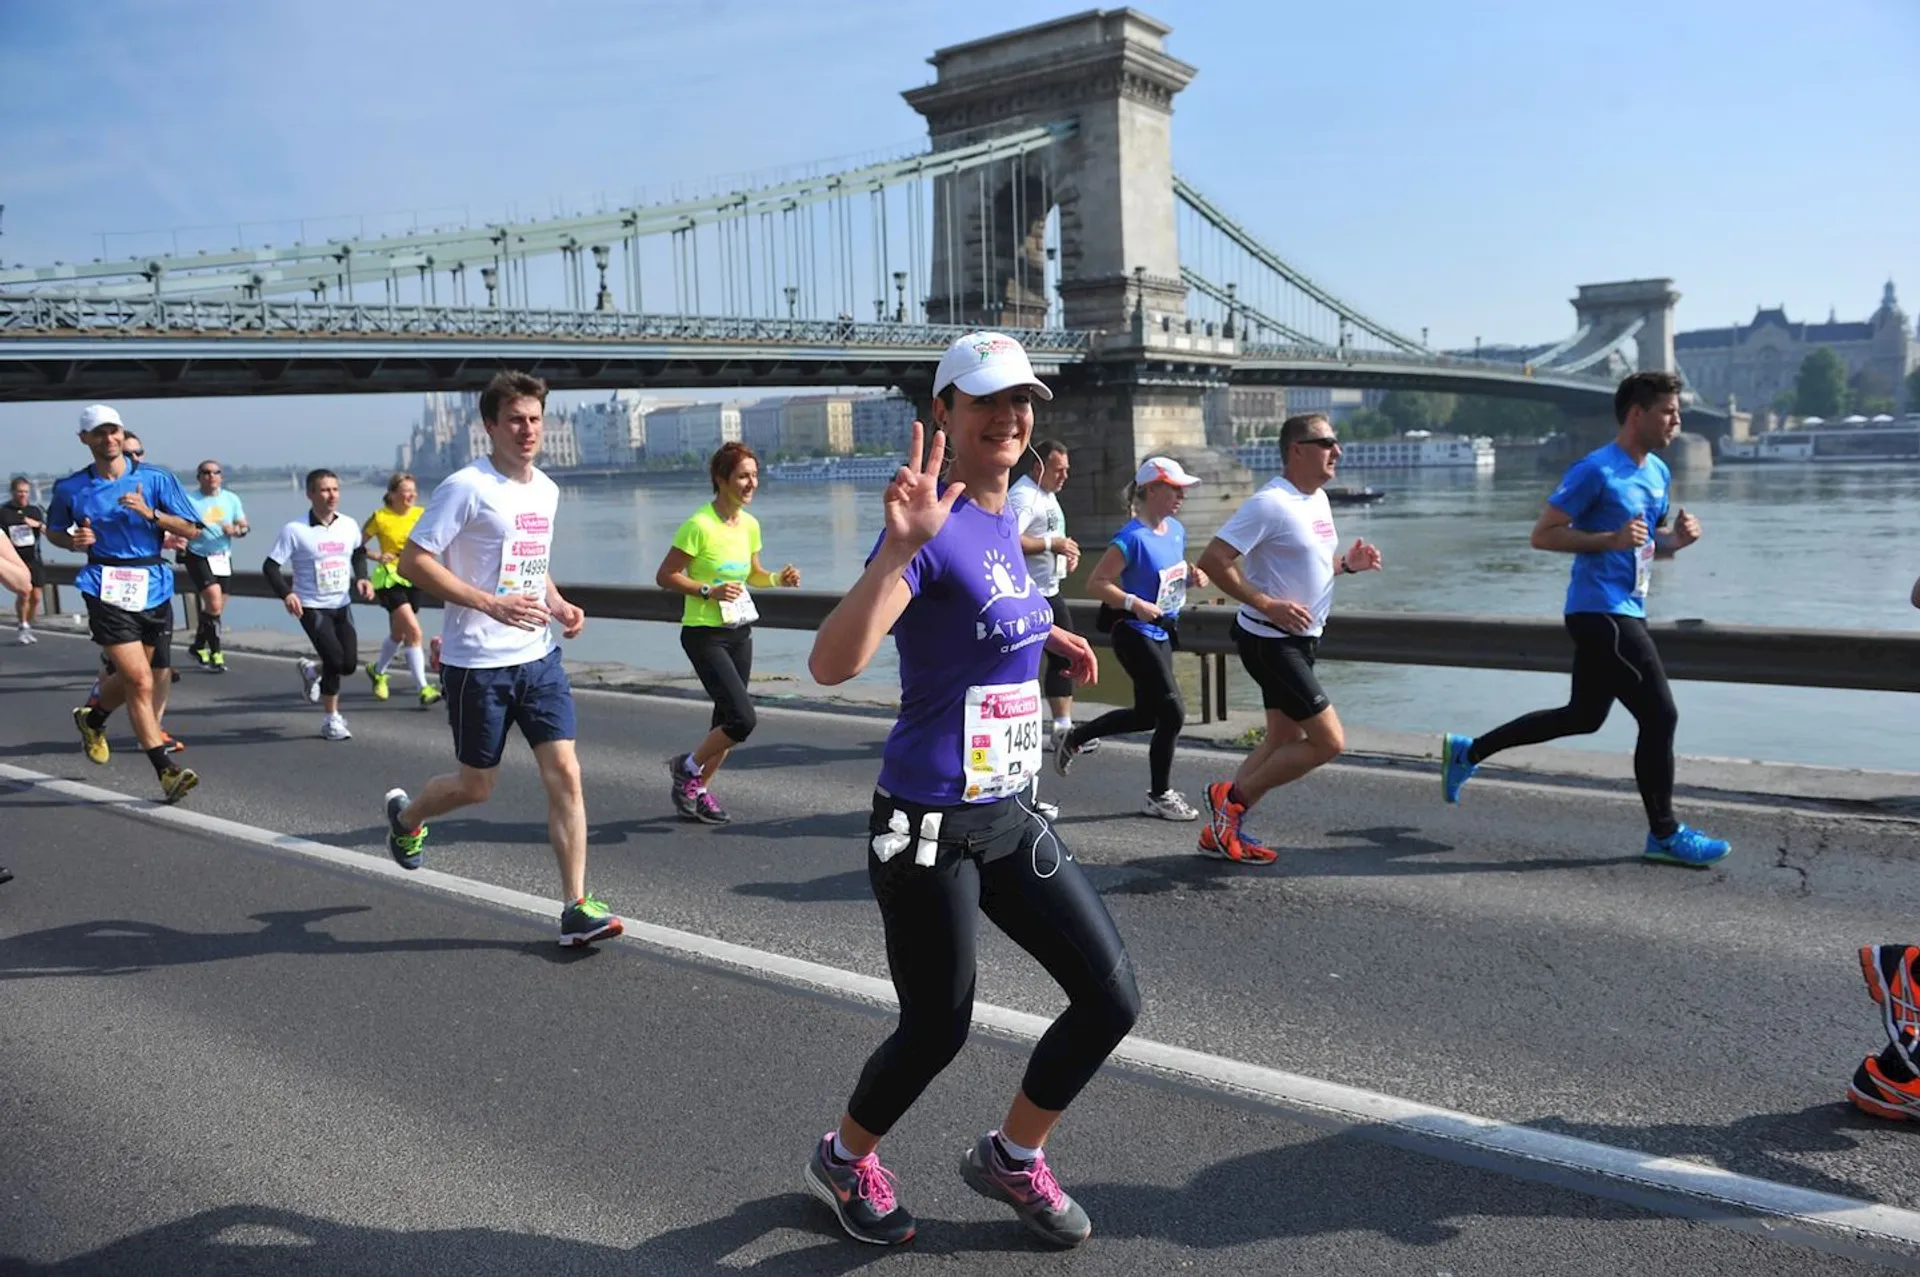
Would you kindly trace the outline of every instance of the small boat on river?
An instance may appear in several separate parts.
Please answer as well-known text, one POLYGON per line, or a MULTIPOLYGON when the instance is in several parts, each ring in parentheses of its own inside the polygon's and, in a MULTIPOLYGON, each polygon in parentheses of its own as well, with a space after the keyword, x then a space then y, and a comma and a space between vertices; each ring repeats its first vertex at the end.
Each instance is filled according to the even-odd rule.
POLYGON ((1350 506, 1370 505, 1386 500, 1387 492, 1370 486, 1357 488, 1345 486, 1329 486, 1324 489, 1331 504, 1335 505, 1350 506))

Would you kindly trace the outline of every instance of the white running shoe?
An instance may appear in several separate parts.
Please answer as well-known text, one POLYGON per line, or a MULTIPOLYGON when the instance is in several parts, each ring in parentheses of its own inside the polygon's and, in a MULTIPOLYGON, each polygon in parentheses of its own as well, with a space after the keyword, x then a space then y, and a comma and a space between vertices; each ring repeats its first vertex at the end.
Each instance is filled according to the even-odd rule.
POLYGON ((1198 812, 1178 791, 1169 790, 1159 795, 1149 795, 1143 810, 1145 814, 1175 822, 1189 822, 1198 819, 1198 812))
POLYGON ((320 734, 323 739, 331 741, 340 741, 352 738, 344 717, 338 713, 324 716, 320 734))
POLYGON ((319 703, 321 670, 319 664, 311 659, 302 658, 297 661, 297 669, 303 685, 303 696, 308 703, 315 704, 319 703))
POLYGON ((17 629, 16 644, 21 645, 31 645, 38 641, 33 634, 31 628, 25 625, 19 625, 17 629))

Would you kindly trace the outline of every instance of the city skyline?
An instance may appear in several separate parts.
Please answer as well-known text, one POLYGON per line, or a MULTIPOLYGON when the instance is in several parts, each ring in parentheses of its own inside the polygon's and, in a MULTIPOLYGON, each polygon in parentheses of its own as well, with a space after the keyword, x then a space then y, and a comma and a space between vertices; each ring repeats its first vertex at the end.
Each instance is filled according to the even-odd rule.
MULTIPOLYGON (((1498 4, 1385 6, 1367 17, 1246 4, 1165 0, 1146 9, 1172 26, 1168 49, 1200 70, 1175 110, 1176 164, 1279 252, 1361 308, 1405 330, 1430 329, 1435 347, 1552 341, 1571 329, 1567 300, 1581 282, 1661 275, 1675 278, 1681 329, 1724 327, 1778 304, 1796 319, 1865 318, 1888 278, 1920 298, 1920 255, 1900 217, 1917 192, 1903 107, 1920 80, 1920 11, 1892 0, 1851 0, 1810 15, 1791 4, 1695 4, 1680 16, 1639 0, 1611 7, 1606 18, 1498 4)), ((319 14, 287 7, 72 5, 23 0, 0 9, 0 72, 18 92, 0 134, 11 161, 0 181, 0 259, 33 263, 132 251, 155 240, 99 234, 201 226, 204 247, 239 234, 295 237, 298 218, 400 209, 477 218, 672 194, 736 171, 770 177, 788 165, 924 146, 924 129, 898 93, 930 79, 933 49, 1075 11, 1075 4, 1014 3, 962 18, 924 0, 800 12, 772 4, 576 4, 544 28, 553 39, 511 45, 524 75, 563 92, 494 94, 482 67, 515 19, 500 3, 377 10, 353 0, 319 14), (330 52, 334 36, 364 21, 391 33, 345 62, 330 52), (90 66, 89 94, 62 92, 68 66, 90 66)), ((345 455, 379 457, 406 428, 415 396, 122 403, 142 433, 253 464, 308 452, 296 435, 326 429, 345 455)), ((12 468, 53 470, 74 460, 73 404, 0 405, 0 442, 12 468)))

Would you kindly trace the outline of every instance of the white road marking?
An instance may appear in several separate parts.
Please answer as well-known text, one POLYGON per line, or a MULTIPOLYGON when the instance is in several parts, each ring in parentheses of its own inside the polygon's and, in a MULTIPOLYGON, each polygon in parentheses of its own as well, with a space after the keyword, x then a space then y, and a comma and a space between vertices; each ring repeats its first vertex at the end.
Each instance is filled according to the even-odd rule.
MULTIPOLYGON (((1920 1212, 1781 1184, 1699 1163, 1590 1142, 1154 1041, 1130 1037, 1111 1058, 1195 1084, 1255 1098, 1279 1108, 1363 1126, 1384 1126, 1477 1153, 1605 1178, 1648 1190, 1878 1240, 1920 1245, 1920 1212)), ((405 871, 389 860, 1 763, 0 777, 84 803, 108 807, 163 825, 269 848, 546 918, 558 914, 555 900, 434 870, 405 871)), ((665 952, 885 1006, 896 1005, 890 981, 684 931, 625 918, 626 939, 665 952)), ((976 1002, 974 1024, 1026 1041, 1036 1041, 1051 1023, 1046 1017, 976 1002)))

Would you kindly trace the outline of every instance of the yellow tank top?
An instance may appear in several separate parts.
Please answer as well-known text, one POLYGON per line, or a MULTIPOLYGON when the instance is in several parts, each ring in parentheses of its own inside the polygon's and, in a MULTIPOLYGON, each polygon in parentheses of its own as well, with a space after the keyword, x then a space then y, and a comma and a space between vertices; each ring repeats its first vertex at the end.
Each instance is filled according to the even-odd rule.
MULTIPOLYGON (((383 503, 362 525, 366 536, 376 538, 381 555, 398 556, 406 541, 424 513, 424 507, 416 503, 403 514, 396 514, 383 503)), ((371 572, 373 586, 377 589, 395 585, 407 586, 412 583, 399 576, 396 564, 377 563, 371 572)))

